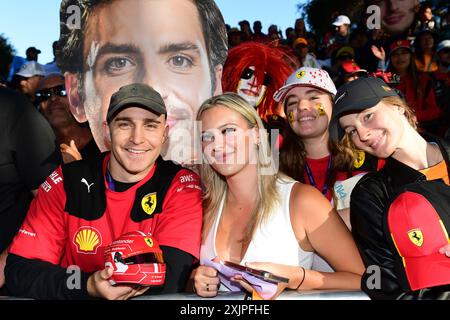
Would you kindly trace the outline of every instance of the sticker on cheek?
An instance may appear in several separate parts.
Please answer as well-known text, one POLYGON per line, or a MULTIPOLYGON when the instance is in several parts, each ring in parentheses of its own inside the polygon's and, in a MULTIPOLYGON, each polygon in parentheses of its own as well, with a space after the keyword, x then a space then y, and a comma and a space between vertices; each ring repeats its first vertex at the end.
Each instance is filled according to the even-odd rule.
POLYGON ((294 115, 293 111, 289 111, 287 117, 288 115, 288 119, 289 123, 295 122, 294 121, 294 115))
POLYGON ((326 114, 323 104, 320 103, 316 105, 316 106, 318 113, 319 116, 325 116, 326 114))

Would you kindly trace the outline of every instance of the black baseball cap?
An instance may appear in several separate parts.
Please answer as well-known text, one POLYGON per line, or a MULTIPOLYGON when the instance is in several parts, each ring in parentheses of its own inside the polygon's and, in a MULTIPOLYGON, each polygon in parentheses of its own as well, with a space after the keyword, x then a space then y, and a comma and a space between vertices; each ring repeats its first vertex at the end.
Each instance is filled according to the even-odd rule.
POLYGON ((28 49, 27 47, 26 54, 30 54, 34 53, 39 54, 41 53, 41 50, 40 50, 35 47, 29 47, 28 49))
POLYGON ((137 106, 147 110, 158 115, 167 114, 167 112, 164 101, 159 93, 151 87, 142 83, 136 83, 128 85, 122 87, 111 96, 110 103, 107 114, 107 122, 110 123, 117 114, 122 110, 128 107, 137 106))
POLYGON ((339 118, 344 115, 365 110, 374 106, 380 102, 382 98, 393 96, 399 97, 394 89, 390 87, 381 79, 374 77, 368 77, 366 78, 360 78, 342 85, 338 90, 335 97, 333 110, 329 128, 329 132, 330 136, 335 142, 339 142, 343 137, 345 132, 344 131, 339 124, 339 118))

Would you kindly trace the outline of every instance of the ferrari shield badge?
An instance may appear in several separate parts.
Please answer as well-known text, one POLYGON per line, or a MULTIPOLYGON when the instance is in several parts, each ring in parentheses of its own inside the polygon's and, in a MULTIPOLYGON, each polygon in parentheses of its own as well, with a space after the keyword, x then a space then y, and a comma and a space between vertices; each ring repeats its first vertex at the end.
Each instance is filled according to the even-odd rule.
POLYGON ((357 150, 355 151, 354 168, 358 169, 359 168, 364 164, 365 160, 365 152, 361 150, 357 150))
POLYGON ((142 208, 146 214, 151 215, 152 215, 155 209, 157 204, 157 200, 156 193, 152 193, 148 194, 142 198, 141 203, 142 208))
POLYGON ((412 243, 420 248, 423 244, 424 239, 423 234, 420 229, 415 229, 408 232, 408 236, 412 243))
POLYGON ((146 243, 149 247, 153 247, 153 240, 150 238, 146 238, 144 239, 146 243))
POLYGON ((306 72, 303 70, 298 72, 297 71, 296 76, 299 80, 300 79, 304 77, 306 72))

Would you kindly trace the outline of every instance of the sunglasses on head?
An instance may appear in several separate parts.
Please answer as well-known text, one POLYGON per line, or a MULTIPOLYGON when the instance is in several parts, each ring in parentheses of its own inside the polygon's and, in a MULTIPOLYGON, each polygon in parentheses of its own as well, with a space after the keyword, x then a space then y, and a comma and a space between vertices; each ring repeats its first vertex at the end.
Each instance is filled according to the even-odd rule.
POLYGON ((60 85, 55 87, 39 90, 41 91, 36 92, 36 98, 41 102, 47 101, 53 95, 61 97, 66 97, 67 95, 64 85, 60 85))
MULTIPOLYGON (((253 76, 255 71, 249 68, 246 68, 243 72, 241 76, 241 79, 248 80, 253 76)), ((268 86, 271 82, 271 77, 266 73, 265 73, 263 85, 268 86)))

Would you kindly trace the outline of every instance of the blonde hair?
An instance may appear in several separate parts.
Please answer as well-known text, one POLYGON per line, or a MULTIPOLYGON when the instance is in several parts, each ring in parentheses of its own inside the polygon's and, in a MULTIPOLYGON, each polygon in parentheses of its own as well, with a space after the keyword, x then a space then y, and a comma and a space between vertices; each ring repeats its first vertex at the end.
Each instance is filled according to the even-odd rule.
MULTIPOLYGON (((251 215, 250 221, 244 233, 243 241, 247 243, 251 239, 256 227, 266 221, 275 205, 279 202, 279 195, 276 186, 276 181, 278 177, 275 161, 272 156, 268 140, 268 136, 261 119, 254 108, 248 104, 246 100, 234 93, 225 93, 206 100, 201 106, 197 114, 197 121, 199 121, 203 113, 218 106, 223 106, 240 114, 247 122, 250 129, 255 128, 259 130, 259 145, 257 155, 258 190, 256 204, 251 215)), ((214 170, 207 162, 203 154, 203 163, 200 167, 200 176, 204 187, 203 204, 204 209, 202 239, 205 240, 215 218, 218 214, 221 201, 227 190, 227 184, 225 178, 214 170)))
POLYGON ((405 111, 404 115, 409 123, 416 131, 418 127, 417 124, 417 119, 415 114, 413 110, 407 103, 405 100, 397 96, 393 96, 389 97, 385 97, 380 101, 386 104, 398 106, 404 109, 405 111))

